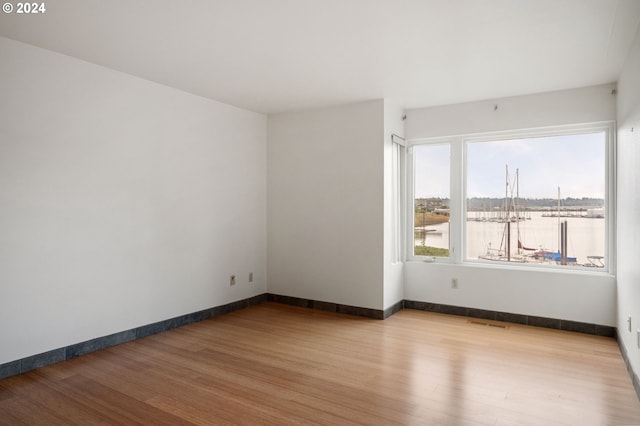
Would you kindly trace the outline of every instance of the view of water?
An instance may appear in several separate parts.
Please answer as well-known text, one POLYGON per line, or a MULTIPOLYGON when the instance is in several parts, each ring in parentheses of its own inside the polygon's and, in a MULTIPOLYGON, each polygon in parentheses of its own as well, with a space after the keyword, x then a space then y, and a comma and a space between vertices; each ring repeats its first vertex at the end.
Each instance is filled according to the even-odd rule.
MULTIPOLYGON (((577 257, 577 264, 583 264, 588 263, 587 256, 605 256, 605 218, 596 218, 567 217, 559 219, 568 223, 567 243, 568 257, 577 257)), ((538 250, 543 249, 557 253, 559 245, 559 229, 557 217, 543 217, 543 212, 531 212, 526 215, 532 219, 520 221, 520 240, 524 246, 538 250)), ((466 239, 467 249, 466 258, 475 259, 487 253, 488 246, 499 250, 505 224, 496 222, 467 220, 466 225, 466 239)), ((427 233, 426 245, 441 248, 448 248, 449 234, 449 223, 428 226, 428 230, 434 230, 427 233)), ((514 221, 511 225, 511 253, 517 253, 517 228, 514 221)), ((469 211, 468 218, 476 218, 477 213, 469 211)), ((422 245, 422 238, 416 238, 416 245, 422 245)), ((605 264, 607 259, 602 259, 605 264)))

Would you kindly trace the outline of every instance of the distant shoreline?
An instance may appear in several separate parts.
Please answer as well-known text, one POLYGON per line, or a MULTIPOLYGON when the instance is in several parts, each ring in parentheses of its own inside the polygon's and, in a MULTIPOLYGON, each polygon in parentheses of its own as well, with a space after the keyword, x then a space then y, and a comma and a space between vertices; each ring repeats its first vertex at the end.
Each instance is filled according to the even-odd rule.
MULTIPOLYGON (((544 212, 554 210, 558 210, 558 199, 546 198, 517 198, 513 199, 509 198, 510 203, 515 202, 519 211, 525 211, 532 212, 539 211, 544 212)), ((561 211, 585 211, 592 209, 603 208, 606 201, 602 198, 592 198, 588 197, 578 198, 567 197, 559 200, 561 211)), ((505 198, 489 197, 473 197, 467 199, 467 211, 472 212, 481 212, 504 211, 505 198)), ((433 211, 437 208, 448 208, 450 201, 448 198, 437 198, 416 198, 414 202, 416 206, 426 206, 427 211, 433 211)))

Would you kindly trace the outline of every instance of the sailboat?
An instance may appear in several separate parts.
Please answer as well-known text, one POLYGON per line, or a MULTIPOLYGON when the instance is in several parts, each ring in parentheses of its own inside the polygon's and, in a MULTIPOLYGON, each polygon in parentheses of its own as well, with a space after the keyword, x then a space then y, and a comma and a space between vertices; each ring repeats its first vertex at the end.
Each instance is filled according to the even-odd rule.
POLYGON ((524 246, 521 241, 519 221, 526 220, 520 213, 518 204, 519 198, 519 169, 516 169, 514 184, 510 186, 509 166, 505 164, 505 195, 504 208, 502 213, 498 219, 499 222, 504 224, 500 245, 498 249, 492 248, 490 242, 485 253, 479 256, 480 259, 500 261, 517 262, 528 262, 530 257, 524 251, 534 250, 524 246), (511 249, 512 231, 512 223, 515 223, 517 243, 517 251, 513 253, 511 249), (514 187, 516 191, 514 198, 514 187))
MULTIPOLYGON (((520 220, 527 220, 519 214, 519 169, 516 169, 514 183, 511 187, 511 193, 509 193, 510 182, 508 165, 506 165, 505 200, 504 212, 500 222, 505 224, 502 235, 499 249, 492 248, 490 243, 485 253, 479 256, 479 259, 498 261, 529 263, 554 263, 564 265, 577 265, 577 258, 567 256, 567 233, 568 225, 567 221, 561 222, 558 214, 558 228, 559 232, 558 251, 554 252, 541 247, 537 248, 528 247, 523 244, 520 229, 520 220), (517 243, 517 250, 512 254, 511 246, 512 222, 515 222, 517 243), (515 198, 513 192, 513 186, 515 186, 515 198)), ((560 210, 560 188, 558 188, 558 213, 560 210)))

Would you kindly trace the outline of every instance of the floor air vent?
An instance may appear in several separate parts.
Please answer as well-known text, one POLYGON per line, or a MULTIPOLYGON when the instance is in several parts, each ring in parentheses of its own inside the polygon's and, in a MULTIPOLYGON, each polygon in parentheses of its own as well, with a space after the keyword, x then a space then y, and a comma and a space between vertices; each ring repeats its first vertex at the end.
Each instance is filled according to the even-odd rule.
POLYGON ((467 323, 475 325, 485 326, 504 329, 508 329, 509 327, 508 325, 500 323, 496 323, 488 322, 480 320, 468 320, 467 323))

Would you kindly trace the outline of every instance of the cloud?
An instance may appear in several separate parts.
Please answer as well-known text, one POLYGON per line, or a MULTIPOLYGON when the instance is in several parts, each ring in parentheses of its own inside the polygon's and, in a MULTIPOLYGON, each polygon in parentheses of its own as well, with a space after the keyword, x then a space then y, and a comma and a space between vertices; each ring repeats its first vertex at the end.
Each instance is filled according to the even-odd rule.
MULTIPOLYGON (((587 134, 529 138, 476 142, 468 142, 466 147, 467 159, 466 187, 468 197, 502 197, 505 193, 506 174, 505 170, 508 165, 510 187, 514 185, 516 169, 519 173, 519 193, 521 198, 556 198, 557 188, 561 188, 562 197, 580 198, 584 197, 605 198, 606 138, 604 133, 587 134)), ((414 146, 415 176, 415 194, 416 198, 431 197, 450 197, 450 150, 448 144, 435 144, 414 146)))

